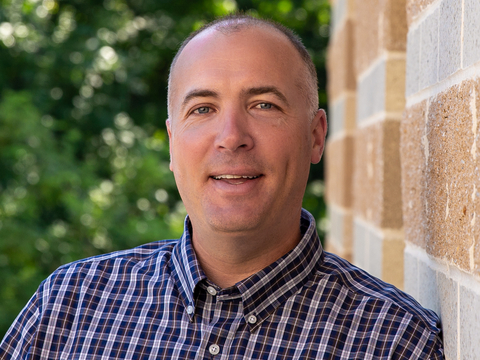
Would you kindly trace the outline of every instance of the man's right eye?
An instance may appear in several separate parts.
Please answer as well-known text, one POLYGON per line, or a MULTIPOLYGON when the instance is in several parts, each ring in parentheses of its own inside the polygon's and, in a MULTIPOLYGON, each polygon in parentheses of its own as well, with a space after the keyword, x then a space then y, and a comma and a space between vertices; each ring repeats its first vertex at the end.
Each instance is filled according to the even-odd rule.
POLYGON ((210 108, 208 107, 200 107, 195 110, 194 109, 194 113, 201 114, 206 114, 210 112, 210 108))

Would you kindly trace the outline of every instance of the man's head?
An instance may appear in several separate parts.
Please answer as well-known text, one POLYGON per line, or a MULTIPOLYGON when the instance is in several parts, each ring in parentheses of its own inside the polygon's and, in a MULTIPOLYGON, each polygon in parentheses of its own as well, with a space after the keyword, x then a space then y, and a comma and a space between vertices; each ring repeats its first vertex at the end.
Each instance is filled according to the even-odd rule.
POLYGON ((181 49, 172 66, 169 88, 169 117, 167 124, 170 139, 171 169, 195 230, 246 234, 288 222, 293 217, 298 221, 310 165, 320 160, 323 149, 326 127, 324 111, 317 111, 316 78, 311 80, 312 74, 307 62, 289 37, 272 25, 247 18, 254 23, 247 26, 238 18, 228 18, 197 32, 181 49), (315 97, 310 91, 315 88, 315 97))

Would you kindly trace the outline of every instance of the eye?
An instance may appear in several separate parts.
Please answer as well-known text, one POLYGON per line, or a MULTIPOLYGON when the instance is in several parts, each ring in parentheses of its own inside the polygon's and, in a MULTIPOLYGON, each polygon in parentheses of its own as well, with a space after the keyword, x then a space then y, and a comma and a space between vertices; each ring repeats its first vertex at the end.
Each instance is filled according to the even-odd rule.
POLYGON ((263 109, 270 109, 274 106, 270 103, 261 103, 255 106, 258 108, 263 109))
POLYGON ((200 107, 195 110, 192 112, 199 114, 206 114, 210 112, 211 108, 209 107, 200 107))

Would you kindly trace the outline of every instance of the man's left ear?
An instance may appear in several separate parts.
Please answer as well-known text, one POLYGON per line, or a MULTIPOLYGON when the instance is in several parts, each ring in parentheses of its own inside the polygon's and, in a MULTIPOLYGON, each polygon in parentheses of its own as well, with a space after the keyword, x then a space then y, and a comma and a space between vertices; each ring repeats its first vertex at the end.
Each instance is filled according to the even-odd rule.
POLYGON ((320 161, 324 150, 325 144, 325 139, 327 131, 327 123, 326 114, 323 109, 319 109, 316 114, 312 121, 311 128, 311 133, 313 142, 312 144, 311 163, 316 164, 320 161))
POLYGON ((166 125, 169 141, 169 145, 170 161, 169 168, 172 172, 173 170, 172 151, 172 140, 171 127, 171 123, 170 119, 167 119, 166 121, 166 125))

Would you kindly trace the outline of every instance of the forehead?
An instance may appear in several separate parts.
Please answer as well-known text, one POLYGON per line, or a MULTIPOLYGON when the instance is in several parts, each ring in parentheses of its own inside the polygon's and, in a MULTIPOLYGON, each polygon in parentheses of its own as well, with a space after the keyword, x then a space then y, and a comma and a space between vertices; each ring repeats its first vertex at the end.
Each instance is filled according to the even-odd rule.
POLYGON ((269 84, 248 84, 252 85, 279 85, 274 82, 282 83, 286 86, 291 86, 298 78, 304 66, 301 58, 297 51, 284 34, 273 28, 254 26, 229 33, 224 33, 213 28, 209 28, 195 37, 187 44, 178 58, 171 75, 171 89, 172 100, 182 96, 182 92, 188 92, 190 88, 212 86, 212 82, 219 84, 249 82, 255 81, 262 82, 273 82, 269 84))

